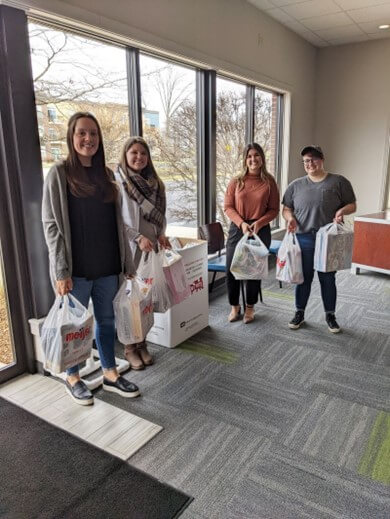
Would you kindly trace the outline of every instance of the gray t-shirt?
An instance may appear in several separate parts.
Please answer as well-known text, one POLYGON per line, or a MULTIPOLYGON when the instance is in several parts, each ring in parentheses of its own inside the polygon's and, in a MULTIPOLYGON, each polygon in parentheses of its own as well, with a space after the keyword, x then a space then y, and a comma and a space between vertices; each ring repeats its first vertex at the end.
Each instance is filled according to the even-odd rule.
POLYGON ((288 187, 283 197, 282 204, 293 210, 296 219, 298 224, 298 233, 306 233, 313 230, 317 231, 321 227, 333 221, 336 211, 347 204, 355 202, 356 198, 350 182, 344 176, 328 173, 324 180, 318 182, 314 182, 307 176, 294 180, 288 187))

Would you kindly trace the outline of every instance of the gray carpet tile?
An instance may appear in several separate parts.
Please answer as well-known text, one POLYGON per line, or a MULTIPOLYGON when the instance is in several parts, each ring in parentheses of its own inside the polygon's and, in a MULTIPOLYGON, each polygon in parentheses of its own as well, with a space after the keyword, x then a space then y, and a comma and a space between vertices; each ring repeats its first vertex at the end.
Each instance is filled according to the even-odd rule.
MULTIPOLYGON (((240 356, 240 370, 244 373, 249 373, 261 380, 268 379, 280 384, 289 385, 293 387, 307 389, 319 380, 326 365, 333 358, 329 353, 316 349, 311 349, 304 345, 288 344, 278 336, 271 334, 266 334, 263 347, 254 348, 247 354, 240 356)), ((230 373, 236 373, 237 367, 233 365, 224 370, 230 373)))
POLYGON ((215 420, 204 414, 197 413, 192 419, 183 424, 178 431, 174 434, 166 430, 162 431, 158 446, 147 446, 130 460, 132 464, 142 470, 153 473, 159 479, 168 480, 174 485, 198 496, 203 495, 203 506, 207 511, 210 507, 219 508, 224 500, 230 499, 232 486, 236 485, 251 468, 253 463, 254 455, 269 450, 270 441, 256 433, 219 421, 215 420), (210 488, 214 488, 215 492, 210 492, 210 488))
POLYGON ((361 458, 364 452, 374 422, 378 414, 377 410, 347 401, 324 394, 319 394, 309 407, 302 413, 284 439, 284 445, 313 457, 327 461, 356 472, 361 458))
POLYGON ((332 395, 337 395, 352 402, 362 403, 378 409, 390 411, 390 371, 388 367, 365 363, 345 358, 340 356, 335 356, 327 365, 320 376, 317 383, 312 386, 313 391, 320 391, 332 395))
POLYGON ((224 422, 235 424, 248 430, 256 431, 271 437, 277 436, 287 423, 291 420, 304 404, 306 393, 298 389, 275 383, 256 375, 252 376, 246 374, 244 377, 221 371, 210 383, 203 385, 187 404, 192 408, 200 410, 224 422))
POLYGON ((271 451, 258 457, 257 462, 248 477, 243 478, 239 491, 231 499, 220 512, 220 517, 228 519, 299 519, 303 518, 328 519, 332 518, 345 519, 363 518, 368 519, 387 519, 390 515, 390 497, 388 489, 365 480, 328 463, 313 459, 290 450, 276 446, 271 451))
POLYGON ((215 288, 210 298, 210 326, 199 333, 181 348, 169 349, 150 344, 156 363, 141 372, 130 371, 124 376, 140 385, 142 398, 129 400, 99 390, 96 396, 163 426, 164 430, 128 461, 133 465, 195 497, 183 516, 187 519, 253 518, 260 519, 327 518, 380 519, 390 517, 390 473, 385 462, 380 464, 380 475, 374 470, 362 469, 362 458, 367 463, 377 463, 376 455, 387 433, 385 411, 389 412, 390 378, 390 277, 378 274, 351 275, 347 270, 337 274, 338 294, 337 318, 343 330, 340 334, 330 334, 325 323, 318 280, 314 281, 304 326, 295 332, 287 326, 294 312, 294 288, 284 284, 281 290, 272 276, 263 283, 264 303, 256 305, 256 319, 252 324, 228 323, 229 307, 224 287, 215 288))

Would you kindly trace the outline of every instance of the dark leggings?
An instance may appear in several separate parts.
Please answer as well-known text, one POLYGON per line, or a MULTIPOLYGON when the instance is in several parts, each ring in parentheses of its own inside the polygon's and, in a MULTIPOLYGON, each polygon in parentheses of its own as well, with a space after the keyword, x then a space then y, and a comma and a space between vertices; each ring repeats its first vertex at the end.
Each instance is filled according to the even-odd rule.
MULTIPOLYGON (((229 229, 227 242, 226 245, 226 277, 228 296, 230 305, 235 306, 239 306, 240 281, 235 279, 231 273, 230 268, 236 246, 243 235, 242 231, 232 222, 229 229)), ((257 303, 262 280, 246 280, 246 303, 249 305, 253 305, 257 303)), ((269 248, 271 241, 271 232, 269 224, 259 230, 258 235, 264 244, 269 248)), ((249 224, 254 222, 248 221, 249 224)))

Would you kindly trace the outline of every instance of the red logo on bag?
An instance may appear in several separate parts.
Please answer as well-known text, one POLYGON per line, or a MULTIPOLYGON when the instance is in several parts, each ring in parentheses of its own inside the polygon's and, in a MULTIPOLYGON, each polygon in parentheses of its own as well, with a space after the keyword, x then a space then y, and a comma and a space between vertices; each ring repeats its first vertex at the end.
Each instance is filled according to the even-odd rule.
POLYGON ((151 303, 145 307, 142 312, 144 314, 148 314, 153 312, 153 303, 151 303))
POLYGON ((277 262, 276 260, 277 266, 278 266, 282 268, 283 267, 286 265, 286 260, 281 260, 281 259, 277 257, 277 262))
POLYGON ((199 280, 196 280, 191 284, 190 285, 191 294, 194 294, 193 293, 203 289, 204 287, 203 282, 203 278, 201 277, 200 276, 199 280))
POLYGON ((153 279, 152 277, 150 278, 142 278, 144 283, 148 285, 152 285, 153 283, 153 279))
POLYGON ((77 339, 85 339, 89 335, 91 330, 89 326, 85 327, 87 328, 82 328, 78 331, 74 332, 70 332, 66 334, 65 338, 65 342, 70 342, 77 339))

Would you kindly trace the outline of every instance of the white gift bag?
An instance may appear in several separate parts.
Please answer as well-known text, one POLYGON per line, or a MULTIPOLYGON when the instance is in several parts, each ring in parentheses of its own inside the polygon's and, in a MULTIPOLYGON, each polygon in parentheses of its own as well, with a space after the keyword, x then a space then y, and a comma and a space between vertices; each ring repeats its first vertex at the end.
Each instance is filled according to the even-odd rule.
POLYGON ((151 290, 154 312, 164 313, 173 306, 172 298, 163 270, 163 262, 162 251, 157 252, 153 251, 147 253, 143 253, 140 262, 137 273, 143 280, 147 284, 151 286, 151 290))
POLYGON ((353 236, 353 230, 343 224, 330 223, 324 226, 319 229, 316 236, 314 260, 314 269, 321 272, 331 272, 350 268, 352 260, 353 236))
POLYGON ((276 263, 276 279, 285 282, 295 284, 300 284, 304 281, 302 265, 302 260, 301 249, 295 234, 296 233, 286 232, 278 252, 276 263))
POLYGON ((125 280, 120 287, 118 292, 114 298, 113 303, 118 340, 124 344, 132 344, 142 342, 153 325, 154 321, 153 312, 153 306, 151 294, 151 287, 143 282, 140 278, 136 277, 130 280, 125 280))
POLYGON ((261 240, 255 233, 251 236, 247 232, 237 244, 233 257, 230 270, 236 280, 259 280, 267 278, 268 274, 268 256, 269 252, 267 248, 261 240))
POLYGON ((44 369, 54 374, 59 374, 67 369, 77 365, 89 358, 92 349, 93 337, 93 316, 71 293, 63 296, 58 295, 43 324, 41 332, 41 344, 45 359, 44 364, 44 369))
POLYGON ((189 297, 191 294, 190 288, 185 271, 183 259, 181 255, 169 249, 165 249, 160 252, 163 260, 163 270, 168 287, 170 291, 173 304, 179 304, 189 297))

